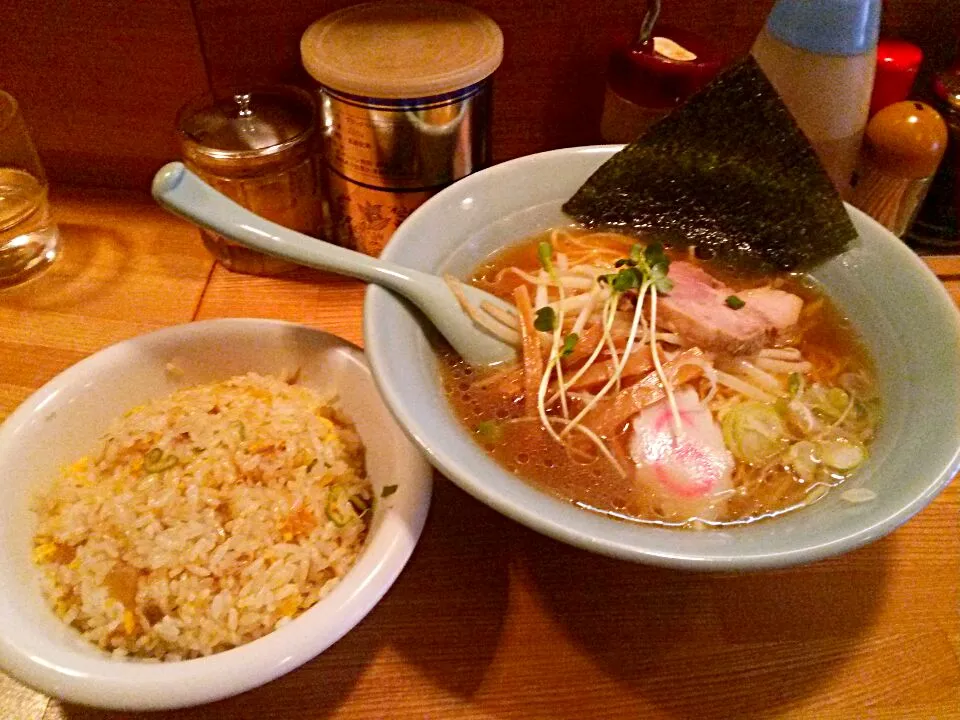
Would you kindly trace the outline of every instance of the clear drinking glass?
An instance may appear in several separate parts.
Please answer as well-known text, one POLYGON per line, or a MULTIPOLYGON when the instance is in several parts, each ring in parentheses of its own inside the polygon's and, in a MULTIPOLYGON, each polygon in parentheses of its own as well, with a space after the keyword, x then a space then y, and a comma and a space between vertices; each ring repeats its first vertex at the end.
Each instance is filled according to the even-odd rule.
MULTIPOLYGON (((212 186, 253 212, 286 227, 316 237, 324 236, 315 105, 310 94, 298 88, 280 86, 234 91, 198 98, 182 108, 178 116, 177 125, 184 162, 212 186)), ((229 270, 259 275, 277 275, 297 268, 293 264, 249 250, 211 231, 202 229, 201 237, 208 250, 229 270)))
POLYGON ((0 89, 0 288, 13 286, 29 279, 48 267, 58 256, 60 242, 58 229, 49 216, 48 186, 45 174, 20 112, 17 100, 0 89))

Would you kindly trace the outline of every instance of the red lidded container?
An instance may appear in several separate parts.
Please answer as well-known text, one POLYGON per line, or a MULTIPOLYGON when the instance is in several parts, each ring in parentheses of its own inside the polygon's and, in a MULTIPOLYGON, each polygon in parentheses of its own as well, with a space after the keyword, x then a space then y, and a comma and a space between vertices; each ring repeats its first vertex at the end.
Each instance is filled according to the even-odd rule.
POLYGON ((903 40, 895 39, 881 39, 877 45, 877 65, 869 112, 871 117, 883 108, 908 98, 923 58, 923 54, 919 47, 903 40))
POLYGON ((721 70, 722 58, 703 37, 687 31, 667 25, 655 29, 646 41, 620 44, 614 50, 609 61, 604 109, 601 125, 601 135, 606 142, 631 142, 652 124, 663 117, 710 81, 721 70))

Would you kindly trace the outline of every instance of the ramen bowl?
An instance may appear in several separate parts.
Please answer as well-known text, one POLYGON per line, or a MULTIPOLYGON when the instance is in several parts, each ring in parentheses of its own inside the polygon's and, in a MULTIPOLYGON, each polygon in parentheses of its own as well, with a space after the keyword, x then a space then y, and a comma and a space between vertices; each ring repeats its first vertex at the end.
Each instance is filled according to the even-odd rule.
MULTIPOLYGON (((437 339, 415 309, 379 287, 371 287, 366 295, 364 329, 366 351, 386 405, 436 468, 473 496, 502 513, 543 534, 590 551, 633 561, 687 569, 736 570, 782 567, 821 559, 860 547, 894 530, 923 508, 951 481, 960 466, 960 324, 955 306, 938 279, 902 242, 859 210, 847 208, 860 237, 844 252, 811 272, 841 312, 852 322, 876 365, 883 416, 866 462, 843 488, 867 488, 870 502, 850 503, 834 491, 814 504, 772 519, 749 524, 690 531, 619 520, 584 510, 541 490, 502 468, 477 444, 452 411, 442 385, 437 339)), ((474 174, 438 194, 414 213, 394 235, 382 257, 425 271, 465 277, 493 253, 551 227, 571 223, 560 207, 599 166, 619 149, 613 145, 558 150, 520 158, 474 174)))

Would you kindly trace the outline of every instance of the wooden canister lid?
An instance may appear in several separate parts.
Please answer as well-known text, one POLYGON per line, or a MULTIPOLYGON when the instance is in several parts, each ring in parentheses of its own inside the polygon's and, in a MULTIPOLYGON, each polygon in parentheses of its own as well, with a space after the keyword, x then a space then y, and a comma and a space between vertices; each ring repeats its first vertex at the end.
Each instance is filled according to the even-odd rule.
POLYGON ((948 140, 947 127, 940 115, 932 107, 917 101, 902 101, 883 108, 870 120, 865 133, 867 145, 873 163, 890 175, 906 178, 923 178, 933 175, 942 159, 948 140))
POLYGON ((427 97, 455 91, 471 85, 491 75, 501 63, 503 52, 503 37, 499 26, 488 16, 468 6, 437 0, 410 1, 402 0, 398 2, 373 2, 348 7, 323 17, 308 28, 301 39, 301 55, 304 66, 317 82, 339 92, 373 98, 393 99, 427 97))

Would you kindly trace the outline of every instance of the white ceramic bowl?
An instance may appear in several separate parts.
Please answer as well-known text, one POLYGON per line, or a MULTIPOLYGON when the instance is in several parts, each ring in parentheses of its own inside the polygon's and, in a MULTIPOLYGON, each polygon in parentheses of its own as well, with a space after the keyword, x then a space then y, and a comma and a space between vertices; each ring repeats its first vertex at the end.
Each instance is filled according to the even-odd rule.
POLYGON ((36 689, 71 702, 116 709, 156 709, 189 706, 230 696, 265 683, 295 668, 329 647, 359 622, 383 596, 404 567, 420 535, 430 502, 432 470, 400 430, 379 398, 362 352, 336 337, 299 325, 267 320, 237 319, 205 321, 172 327, 116 344, 99 352, 63 372, 25 401, 0 428, 0 472, 4 485, 4 499, 0 511, 0 663, 3 670, 36 689), (31 562, 32 529, 36 521, 28 506, 37 488, 51 481, 61 466, 89 452, 109 422, 130 407, 195 383, 216 381, 247 372, 278 373, 300 369, 299 381, 309 386, 336 386, 343 408, 356 425, 366 447, 366 464, 378 498, 384 485, 398 485, 396 493, 377 503, 368 541, 354 568, 328 596, 285 626, 251 643, 205 658, 169 663, 117 662, 90 645, 55 617, 41 595, 36 567, 31 562), (177 377, 166 370, 169 361, 185 373, 177 377))
MULTIPOLYGON (((370 287, 365 302, 365 346, 375 377, 389 407, 437 468, 481 501, 538 531, 583 548, 621 558, 683 568, 728 570, 776 567, 814 560, 855 548, 888 533, 924 507, 952 478, 960 465, 960 324, 955 306, 936 277, 902 242, 858 210, 849 209, 860 238, 848 250, 812 273, 858 328, 877 364, 885 414, 869 459, 849 486, 870 488, 878 494, 875 501, 858 505, 845 503, 836 492, 813 506, 774 520, 730 529, 688 532, 612 520, 580 509, 540 491, 500 467, 479 448, 451 412, 440 383, 437 361, 425 324, 411 307, 380 288, 370 287)), ((548 227, 571 222, 559 209, 596 168, 618 149, 615 145, 558 150, 522 158, 493 167, 459 181, 424 204, 397 230, 382 257, 424 271, 466 276, 493 252, 548 227)))

